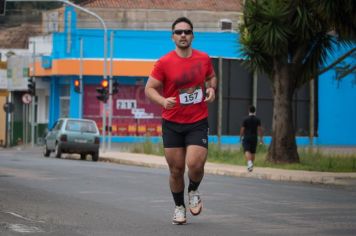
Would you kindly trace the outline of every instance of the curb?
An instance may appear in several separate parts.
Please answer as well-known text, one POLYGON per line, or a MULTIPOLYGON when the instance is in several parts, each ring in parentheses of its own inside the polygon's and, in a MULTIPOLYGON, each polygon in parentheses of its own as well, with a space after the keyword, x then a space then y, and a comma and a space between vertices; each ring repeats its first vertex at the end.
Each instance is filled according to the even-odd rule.
POLYGON ((153 168, 168 169, 167 165, 154 163, 150 163, 141 161, 137 161, 121 159, 105 157, 101 157, 100 156, 99 161, 104 162, 114 163, 118 164, 129 165, 146 167, 153 168))
MULTIPOLYGON (((354 177, 340 176, 334 173, 313 172, 309 174, 305 171, 293 171, 277 170, 276 173, 272 173, 271 169, 267 170, 271 173, 262 173, 268 168, 262 168, 258 167, 254 169, 254 172, 247 172, 244 167, 238 166, 229 167, 224 169, 223 167, 215 166, 214 167, 215 163, 208 163, 205 167, 205 173, 210 174, 223 176, 227 176, 249 178, 262 179, 276 181, 280 181, 297 182, 313 184, 337 185, 342 186, 356 186, 356 174, 354 177), (278 173, 281 171, 286 173, 278 173), (237 170, 231 170, 235 168, 237 170)), ((156 163, 136 160, 132 160, 116 158, 106 157, 100 157, 98 161, 127 165, 140 166, 144 167, 153 168, 168 169, 167 164, 156 163)))

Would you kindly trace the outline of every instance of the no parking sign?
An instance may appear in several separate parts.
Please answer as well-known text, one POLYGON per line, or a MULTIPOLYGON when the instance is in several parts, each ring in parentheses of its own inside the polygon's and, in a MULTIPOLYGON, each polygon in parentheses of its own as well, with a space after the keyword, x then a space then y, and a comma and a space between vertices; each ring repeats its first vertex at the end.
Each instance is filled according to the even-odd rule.
POLYGON ((24 104, 28 104, 32 102, 32 96, 28 93, 26 93, 22 95, 22 100, 24 104))

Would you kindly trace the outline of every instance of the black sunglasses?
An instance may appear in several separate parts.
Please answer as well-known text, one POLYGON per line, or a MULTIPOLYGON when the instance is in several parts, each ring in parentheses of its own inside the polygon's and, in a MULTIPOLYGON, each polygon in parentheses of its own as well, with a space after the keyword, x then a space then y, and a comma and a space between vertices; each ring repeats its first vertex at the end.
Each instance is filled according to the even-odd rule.
POLYGON ((173 33, 177 35, 182 35, 184 33, 186 35, 190 35, 194 32, 191 30, 174 30, 173 33))

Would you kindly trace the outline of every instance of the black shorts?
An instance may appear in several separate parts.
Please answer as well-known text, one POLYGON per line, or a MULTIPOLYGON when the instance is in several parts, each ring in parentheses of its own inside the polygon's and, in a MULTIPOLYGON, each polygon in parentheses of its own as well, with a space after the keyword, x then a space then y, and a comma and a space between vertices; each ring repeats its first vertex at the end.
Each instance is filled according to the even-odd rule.
POLYGON ((243 138, 243 143, 242 141, 244 152, 248 151, 254 154, 255 152, 256 154, 257 141, 258 141, 257 137, 247 137, 247 136, 243 138))
POLYGON ((173 122, 163 119, 162 122, 162 135, 164 148, 182 147, 186 147, 189 145, 198 145, 203 147, 208 148, 208 135, 209 129, 208 120, 204 119, 194 123, 188 124, 181 124, 173 122))

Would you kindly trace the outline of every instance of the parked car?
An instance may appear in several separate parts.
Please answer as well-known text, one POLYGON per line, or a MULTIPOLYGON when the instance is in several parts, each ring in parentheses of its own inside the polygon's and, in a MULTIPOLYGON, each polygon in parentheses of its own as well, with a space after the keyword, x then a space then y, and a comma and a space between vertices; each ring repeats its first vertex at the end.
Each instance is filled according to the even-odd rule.
POLYGON ((45 138, 44 152, 43 153, 45 157, 49 157, 51 152, 55 152, 55 157, 61 158, 62 153, 76 153, 80 154, 80 159, 85 160, 87 155, 90 154, 93 161, 98 161, 99 156, 100 136, 98 128, 96 124, 93 120, 84 119, 66 118, 61 118, 56 121, 52 128, 47 134, 45 138))

